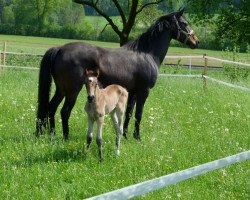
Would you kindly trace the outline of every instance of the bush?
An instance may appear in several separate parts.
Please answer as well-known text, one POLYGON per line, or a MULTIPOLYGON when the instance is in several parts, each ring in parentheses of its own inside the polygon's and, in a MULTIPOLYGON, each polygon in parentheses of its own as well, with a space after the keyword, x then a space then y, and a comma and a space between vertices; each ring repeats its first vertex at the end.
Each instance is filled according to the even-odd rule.
MULTIPOLYGON (((243 80, 247 79, 250 74, 250 69, 249 67, 245 67, 240 65, 234 64, 223 63, 224 71, 225 75, 229 78, 231 82, 235 82, 241 80, 239 79, 243 79, 243 80)), ((239 48, 237 47, 232 48, 234 49, 226 48, 225 52, 225 56, 224 57, 233 61, 240 62, 242 61, 239 58, 239 48)))
POLYGON ((98 38, 98 40, 102 41, 111 42, 119 42, 119 38, 117 34, 115 33, 111 27, 107 26, 105 30, 101 33, 100 34, 98 38))

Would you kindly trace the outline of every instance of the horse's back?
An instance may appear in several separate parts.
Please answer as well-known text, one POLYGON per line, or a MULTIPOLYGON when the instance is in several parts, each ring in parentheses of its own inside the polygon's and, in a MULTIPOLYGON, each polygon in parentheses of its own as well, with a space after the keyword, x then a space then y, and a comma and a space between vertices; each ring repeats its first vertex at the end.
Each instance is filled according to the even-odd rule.
POLYGON ((77 93, 81 89, 84 82, 84 68, 89 68, 91 69, 96 67, 98 62, 97 58, 101 51, 99 47, 85 43, 79 42, 73 43, 68 43, 60 47, 60 48, 55 59, 53 73, 56 85, 65 93, 70 93, 76 91, 77 93))

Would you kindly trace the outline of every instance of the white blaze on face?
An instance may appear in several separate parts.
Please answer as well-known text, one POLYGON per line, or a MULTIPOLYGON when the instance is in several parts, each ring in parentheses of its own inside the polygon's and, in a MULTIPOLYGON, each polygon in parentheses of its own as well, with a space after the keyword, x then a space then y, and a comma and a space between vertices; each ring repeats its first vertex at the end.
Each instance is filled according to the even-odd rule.
POLYGON ((93 96, 94 96, 95 87, 94 86, 92 83, 94 82, 94 77, 90 77, 88 78, 89 84, 88 82, 89 86, 89 90, 88 95, 93 96))
POLYGON ((92 83, 94 79, 93 77, 89 77, 89 83, 92 83))

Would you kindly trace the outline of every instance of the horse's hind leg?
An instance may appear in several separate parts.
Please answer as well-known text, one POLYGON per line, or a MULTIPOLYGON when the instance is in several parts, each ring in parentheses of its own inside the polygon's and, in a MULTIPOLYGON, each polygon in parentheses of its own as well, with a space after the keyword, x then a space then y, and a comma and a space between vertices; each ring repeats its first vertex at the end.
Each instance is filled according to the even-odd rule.
POLYGON ((61 110, 62 125, 63 129, 63 135, 65 140, 69 139, 68 138, 69 130, 68 122, 71 112, 71 111, 75 104, 78 94, 80 90, 79 91, 71 94, 67 96, 66 96, 64 104, 61 110))
POLYGON ((135 99, 136 101, 134 93, 129 93, 128 99, 126 112, 125 115, 125 119, 123 127, 123 135, 127 140, 127 135, 129 122, 132 115, 135 103, 135 99))
POLYGON ((49 116, 50 128, 50 132, 51 134, 55 134, 55 117, 54 119, 55 113, 59 105, 63 99, 64 98, 62 94, 61 93, 57 88, 56 91, 54 95, 49 104, 49 116))

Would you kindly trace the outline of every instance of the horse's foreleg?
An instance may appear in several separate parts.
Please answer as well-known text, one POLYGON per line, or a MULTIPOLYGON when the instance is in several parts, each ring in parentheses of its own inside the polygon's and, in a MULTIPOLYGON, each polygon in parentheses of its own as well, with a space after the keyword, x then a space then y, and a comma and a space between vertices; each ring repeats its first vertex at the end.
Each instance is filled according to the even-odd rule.
POLYGON ((62 94, 57 90, 56 90, 55 94, 51 100, 49 104, 49 116, 50 128, 50 132, 51 134, 55 134, 55 118, 54 120, 55 113, 59 105, 63 99, 64 98, 62 94))
POLYGON ((140 140, 140 124, 142 117, 144 105, 149 93, 149 88, 148 90, 140 91, 138 94, 137 92, 136 107, 135 119, 135 123, 134 134, 133 132, 134 137, 136 140, 140 140))
POLYGON ((89 115, 88 117, 88 129, 86 139, 86 148, 87 152, 89 150, 93 135, 93 129, 94 121, 89 115))
POLYGON ((63 106, 61 110, 62 125, 63 129, 63 135, 65 140, 69 139, 68 138, 69 131, 68 122, 72 108, 74 107, 77 97, 78 93, 73 94, 75 95, 66 96, 66 98, 63 106))
POLYGON ((97 131, 96 142, 98 146, 98 149, 100 162, 103 161, 103 157, 102 144, 102 129, 104 120, 104 116, 100 117, 97 120, 97 131))
POLYGON ((127 140, 127 135, 129 122, 132 115, 135 103, 135 99, 136 101, 134 93, 129 93, 128 99, 126 112, 125 115, 125 119, 123 127, 123 135, 127 140))
POLYGON ((117 113, 116 115, 116 112, 113 112, 111 115, 113 121, 114 127, 116 130, 116 154, 119 155, 120 155, 120 135, 122 134, 122 130, 120 128, 120 121, 119 117, 121 116, 118 117, 119 114, 117 113))

